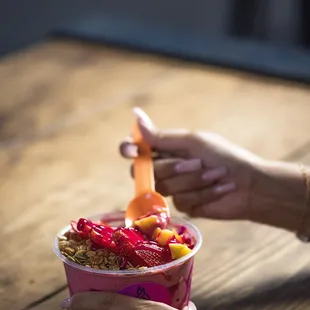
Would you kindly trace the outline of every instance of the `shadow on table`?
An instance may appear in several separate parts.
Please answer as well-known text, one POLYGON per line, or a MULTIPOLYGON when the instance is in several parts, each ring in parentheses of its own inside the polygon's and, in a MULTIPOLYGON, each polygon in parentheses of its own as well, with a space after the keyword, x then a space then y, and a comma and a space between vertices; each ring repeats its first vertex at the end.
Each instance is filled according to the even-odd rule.
POLYGON ((275 309, 270 306, 279 307, 285 305, 288 307, 293 306, 305 306, 299 309, 310 309, 310 270, 309 272, 301 273, 284 282, 280 279, 266 282, 256 287, 254 291, 252 291, 245 296, 246 286, 239 289, 241 290, 236 290, 214 297, 204 299, 200 298, 193 299, 193 300, 197 306, 198 310, 229 310, 258 309, 263 310, 265 306, 269 309, 275 309))

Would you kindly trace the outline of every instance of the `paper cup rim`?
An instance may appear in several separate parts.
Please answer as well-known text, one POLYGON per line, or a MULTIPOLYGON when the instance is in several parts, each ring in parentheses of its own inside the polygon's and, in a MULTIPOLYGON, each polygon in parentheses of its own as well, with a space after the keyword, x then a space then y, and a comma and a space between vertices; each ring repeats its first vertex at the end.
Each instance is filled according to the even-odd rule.
MULTIPOLYGON (((146 269, 124 270, 104 270, 87 267, 76 263, 68 259, 61 253, 58 245, 59 241, 58 236, 62 236, 66 232, 72 228, 68 225, 60 230, 57 234, 54 240, 53 247, 55 253, 58 258, 63 261, 63 263, 72 267, 88 273, 110 276, 138 276, 155 273, 162 272, 166 270, 180 265, 191 258, 198 252, 202 245, 202 236, 198 228, 193 224, 186 220, 179 217, 171 217, 171 223, 180 224, 185 226, 195 233, 196 244, 190 253, 178 259, 160 266, 151 267, 146 269)), ((113 212, 109 213, 94 215, 87 218, 101 218, 110 214, 116 216, 118 213, 120 216, 126 214, 123 212, 113 212)))

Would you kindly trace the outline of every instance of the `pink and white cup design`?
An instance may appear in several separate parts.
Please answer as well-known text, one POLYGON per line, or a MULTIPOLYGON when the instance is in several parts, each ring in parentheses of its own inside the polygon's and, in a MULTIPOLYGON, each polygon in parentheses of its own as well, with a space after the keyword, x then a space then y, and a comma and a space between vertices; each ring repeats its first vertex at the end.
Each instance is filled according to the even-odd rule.
MULTIPOLYGON (((171 217, 171 226, 185 226, 189 234, 194 238, 195 246, 191 253, 179 259, 167 264, 142 270, 121 270, 117 271, 107 270, 100 270, 82 266, 69 260, 61 254, 58 245, 58 238, 56 237, 54 243, 54 250, 57 256, 63 261, 69 289, 70 295, 71 296, 79 292, 90 291, 102 291, 118 293, 138 298, 164 303, 177 309, 182 309, 188 305, 190 298, 191 284, 193 269, 194 257, 202 245, 202 238, 198 229, 190 223, 182 219, 171 217)), ((125 212, 116 212, 90 218, 96 220, 100 219, 104 222, 108 223, 113 226, 119 226, 124 223, 125 212)), ((68 226, 60 231, 58 235, 62 235, 72 227, 68 226)))

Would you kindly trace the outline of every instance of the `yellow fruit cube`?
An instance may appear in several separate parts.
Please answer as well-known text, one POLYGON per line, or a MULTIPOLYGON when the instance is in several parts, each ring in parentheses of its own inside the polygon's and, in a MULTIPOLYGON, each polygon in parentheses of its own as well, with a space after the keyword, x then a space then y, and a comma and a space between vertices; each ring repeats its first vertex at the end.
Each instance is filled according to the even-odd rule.
POLYGON ((183 244, 184 243, 182 238, 177 232, 175 228, 172 229, 172 230, 176 239, 178 242, 183 244))
POLYGON ((134 221, 134 226, 138 227, 141 232, 146 234, 148 233, 152 233, 152 231, 156 228, 158 219, 156 215, 152 215, 142 219, 134 221))
POLYGON ((185 244, 171 243, 169 246, 171 254, 173 260, 178 259, 190 253, 191 251, 185 244))
POLYGON ((161 232, 161 228, 157 227, 154 231, 152 235, 152 239, 155 240, 156 240, 156 239, 159 235, 161 232))
POLYGON ((173 232, 172 231, 167 229, 162 229, 156 239, 157 243, 162 246, 164 246, 168 244, 174 236, 173 232))

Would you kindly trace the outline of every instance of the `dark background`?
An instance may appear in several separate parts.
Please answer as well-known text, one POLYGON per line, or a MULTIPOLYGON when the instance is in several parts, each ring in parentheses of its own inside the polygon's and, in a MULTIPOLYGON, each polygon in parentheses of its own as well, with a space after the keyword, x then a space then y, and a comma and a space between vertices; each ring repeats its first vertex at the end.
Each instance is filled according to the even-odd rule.
POLYGON ((0 52, 1 56, 33 43, 40 41, 48 36, 67 35, 107 43, 119 44, 129 47, 200 61, 298 80, 310 82, 310 37, 309 33, 310 17, 310 0, 158 0, 154 1, 136 0, 129 1, 123 0, 53 0, 0 0, 0 52))

